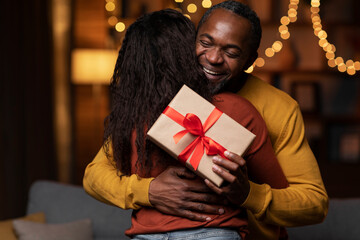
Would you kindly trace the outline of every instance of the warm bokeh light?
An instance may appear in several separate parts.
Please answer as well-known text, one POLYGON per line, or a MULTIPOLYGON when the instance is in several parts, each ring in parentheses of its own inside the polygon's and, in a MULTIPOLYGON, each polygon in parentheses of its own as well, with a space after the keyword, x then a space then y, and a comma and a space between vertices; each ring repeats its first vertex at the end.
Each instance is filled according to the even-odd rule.
POLYGON ((354 64, 355 70, 358 71, 360 70, 360 62, 358 61, 357 60, 354 64))
POLYGON ((289 18, 297 16, 297 11, 294 9, 290 9, 288 12, 288 14, 289 18))
MULTIPOLYGON (((290 0, 288 7, 288 11, 286 15, 280 18, 280 22, 281 24, 278 29, 280 36, 283 40, 286 40, 290 38, 290 33, 287 25, 288 25, 297 21, 297 12, 299 1, 300 0, 290 0)), ((271 48, 267 48, 265 51, 265 55, 270 58, 274 56, 277 52, 281 51, 283 45, 281 41, 275 40, 271 48)), ((250 68, 246 70, 247 73, 252 72, 255 66, 260 67, 264 66, 266 60, 262 59, 260 64, 256 61, 255 60, 255 64, 250 67, 250 68)), ((316 10, 314 10, 312 14, 316 14, 316 10)), ((320 28, 319 31, 321 30, 320 28)))
POLYGON ((312 13, 319 13, 320 9, 317 7, 311 7, 310 9, 312 13))
POLYGON ((290 33, 288 32, 284 33, 283 33, 280 35, 282 39, 286 40, 290 38, 290 33))
POLYGON ((351 75, 355 75, 356 73, 356 71, 353 66, 352 67, 348 67, 347 70, 347 74, 351 75))
POLYGON ((327 45, 323 47, 324 51, 328 52, 332 52, 333 53, 332 49, 332 45, 328 43, 327 45))
POLYGON ((288 16, 283 16, 280 21, 282 25, 288 25, 290 22, 290 20, 288 16))
POLYGON ((73 49, 71 58, 72 68, 71 79, 73 83, 80 84, 109 84, 112 75, 114 70, 114 65, 116 61, 117 57, 117 50, 101 49, 73 49))
POLYGON ((289 17, 291 23, 292 22, 293 23, 297 21, 297 16, 292 16, 294 17, 289 17))
POLYGON ((329 59, 328 62, 328 66, 332 67, 332 68, 336 67, 336 64, 335 59, 329 59))
POLYGON ((326 43, 327 45, 328 43, 329 42, 325 39, 320 39, 319 41, 319 45, 320 47, 324 47, 326 43))
POLYGON ((274 49, 270 48, 267 48, 265 51, 265 55, 268 57, 273 57, 275 53, 274 49))
POLYGON ((347 60, 346 63, 345 63, 347 67, 355 66, 354 65, 354 61, 352 60, 347 60))
POLYGON ((113 16, 112 16, 108 18, 108 24, 112 26, 115 26, 118 21, 117 17, 113 16))
POLYGON ((318 33, 318 37, 321 39, 326 39, 327 38, 327 34, 326 31, 323 30, 318 33))
POLYGON ((105 9, 110 12, 115 10, 115 4, 112 2, 107 2, 105 6, 105 9))
POLYGON ((278 52, 282 49, 283 45, 280 41, 276 41, 272 46, 273 50, 276 52, 278 52))
POLYGON ((121 32, 123 32, 124 31, 126 27, 124 23, 122 22, 118 22, 115 26, 116 31, 121 32))
POLYGON ((187 11, 190 13, 195 13, 197 10, 197 6, 194 4, 192 3, 187 6, 187 11))
MULTIPOLYGON (((335 45, 330 43, 327 39, 328 35, 326 31, 322 27, 320 14, 320 0, 311 0, 311 5, 310 9, 311 15, 311 19, 314 31, 314 35, 319 38, 319 45, 324 51, 328 60, 328 66, 332 67, 336 67, 341 72, 346 72, 350 75, 354 75, 356 71, 360 71, 360 62, 358 61, 348 60, 345 65, 343 58, 335 56, 336 49, 335 45)), ((281 24, 278 29, 280 34, 280 38, 284 40, 289 40, 290 36, 288 25, 297 21, 298 8, 299 0, 290 0, 288 7, 287 15, 280 18, 280 22, 281 24)), ((265 51, 265 56, 271 58, 278 52, 282 50, 283 46, 282 42, 278 40, 275 40, 271 47, 267 48, 265 51)), ((260 67, 264 66, 266 60, 262 58, 258 58, 253 65, 249 67, 250 68, 245 71, 249 73, 252 72, 255 66, 260 67)), ((191 3, 187 7, 187 11, 190 13, 195 13, 197 10, 197 6, 191 3)), ((202 0, 202 8, 209 8, 212 4, 211 0, 202 0)), ((183 0, 173 0, 178 3, 184 2, 183 0)), ((187 14, 183 15, 191 19, 191 17, 187 14)))
POLYGON ((338 65, 345 63, 344 62, 342 57, 338 57, 335 59, 335 63, 338 65))
POLYGON ((186 14, 183 14, 183 15, 191 20, 191 19, 190 15, 186 14))
POLYGON ((327 52, 326 54, 326 58, 329 59, 334 59, 335 58, 335 54, 332 52, 327 52))
POLYGON ((212 4, 211 0, 203 0, 202 2, 202 6, 205 8, 209 8, 213 5, 212 4))
POLYGON ((259 67, 263 67, 265 63, 265 60, 262 58, 260 57, 256 59, 255 64, 255 65, 259 67))
POLYGON ((285 33, 288 32, 288 27, 285 25, 281 25, 279 28, 279 32, 281 33, 285 33))
POLYGON ((360 66, 352 60, 347 60, 345 65, 343 57, 336 57, 335 52, 336 52, 336 48, 334 44, 329 43, 327 39, 328 35, 326 31, 322 29, 321 18, 319 14, 320 10, 320 0, 311 0, 311 7, 310 9, 312 13, 311 18, 313 24, 314 34, 316 36, 320 39, 319 42, 319 46, 322 47, 325 53, 328 60, 328 66, 333 68, 337 66, 338 71, 343 72, 348 73, 346 74, 353 75, 357 73, 355 72, 360 70, 360 66))
POLYGON ((250 66, 247 70, 245 70, 246 73, 250 73, 253 72, 254 68, 254 65, 250 66))
POLYGON ((340 63, 339 65, 338 63, 338 70, 341 72, 345 72, 347 69, 346 65, 344 63, 340 63))

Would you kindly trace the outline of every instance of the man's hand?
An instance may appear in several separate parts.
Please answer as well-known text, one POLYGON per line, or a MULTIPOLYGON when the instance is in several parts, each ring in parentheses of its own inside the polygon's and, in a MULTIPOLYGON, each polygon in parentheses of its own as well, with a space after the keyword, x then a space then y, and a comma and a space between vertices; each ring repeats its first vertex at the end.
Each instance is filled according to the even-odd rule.
POLYGON ((223 208, 214 206, 213 204, 221 205, 227 202, 224 197, 214 194, 204 183, 204 182, 193 173, 184 167, 169 167, 150 183, 149 192, 149 198, 150 202, 155 208, 161 212, 186 218, 198 221, 206 221, 212 219, 205 214, 221 214, 224 212, 223 208))
POLYGON ((249 193, 250 189, 250 185, 248 179, 246 164, 245 160, 243 158, 236 154, 226 151, 225 156, 229 159, 224 159, 218 156, 213 158, 213 171, 223 178, 226 181, 223 187, 218 187, 206 179, 205 182, 212 190, 221 196, 225 196, 230 202, 238 206, 240 206, 246 199, 249 193))

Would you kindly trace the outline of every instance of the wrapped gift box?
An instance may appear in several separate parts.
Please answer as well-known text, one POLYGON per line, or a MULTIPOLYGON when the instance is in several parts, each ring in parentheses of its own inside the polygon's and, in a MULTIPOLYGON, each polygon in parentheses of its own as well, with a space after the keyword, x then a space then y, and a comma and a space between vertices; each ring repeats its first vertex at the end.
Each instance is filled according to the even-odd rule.
POLYGON ((204 147, 203 142, 206 146, 210 141, 210 152, 215 152, 221 156, 225 149, 242 156, 246 151, 256 136, 227 115, 221 112, 213 105, 188 87, 184 85, 152 126, 147 133, 148 138, 175 158, 185 163, 188 168, 194 171, 200 176, 208 179, 218 186, 221 186, 223 179, 212 171, 212 155, 207 154, 208 149, 204 147))

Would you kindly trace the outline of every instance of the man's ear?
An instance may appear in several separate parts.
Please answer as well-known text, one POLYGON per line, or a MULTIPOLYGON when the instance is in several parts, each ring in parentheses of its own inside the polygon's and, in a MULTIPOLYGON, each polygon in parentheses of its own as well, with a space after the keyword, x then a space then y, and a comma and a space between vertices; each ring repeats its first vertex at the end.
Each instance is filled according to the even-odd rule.
POLYGON ((245 65, 244 66, 244 71, 248 69, 254 62, 258 57, 258 53, 256 52, 252 54, 251 54, 248 59, 245 65))

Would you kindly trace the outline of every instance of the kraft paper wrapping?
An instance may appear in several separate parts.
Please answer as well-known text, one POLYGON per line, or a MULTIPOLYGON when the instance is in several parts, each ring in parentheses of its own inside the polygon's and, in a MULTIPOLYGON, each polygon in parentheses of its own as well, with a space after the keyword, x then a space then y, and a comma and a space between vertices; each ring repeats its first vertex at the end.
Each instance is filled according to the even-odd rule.
MULTIPOLYGON (((255 135, 227 115, 223 113, 210 129, 204 135, 209 137, 224 147, 224 148, 241 156, 244 154, 255 138, 255 135)), ((172 136, 186 129, 167 116, 162 113, 146 134, 150 137, 148 138, 176 159, 178 159, 179 154, 193 141, 198 137, 188 132, 177 144, 172 136)), ((193 113, 200 119, 203 124, 215 107, 209 102, 185 85, 184 85, 173 99, 168 106, 174 109, 184 116, 188 113, 193 113)), ((212 171, 212 156, 209 156, 204 152, 196 171, 189 162, 190 157, 186 162, 186 166, 200 176, 208 179, 218 186, 221 186, 223 179, 212 171)))

